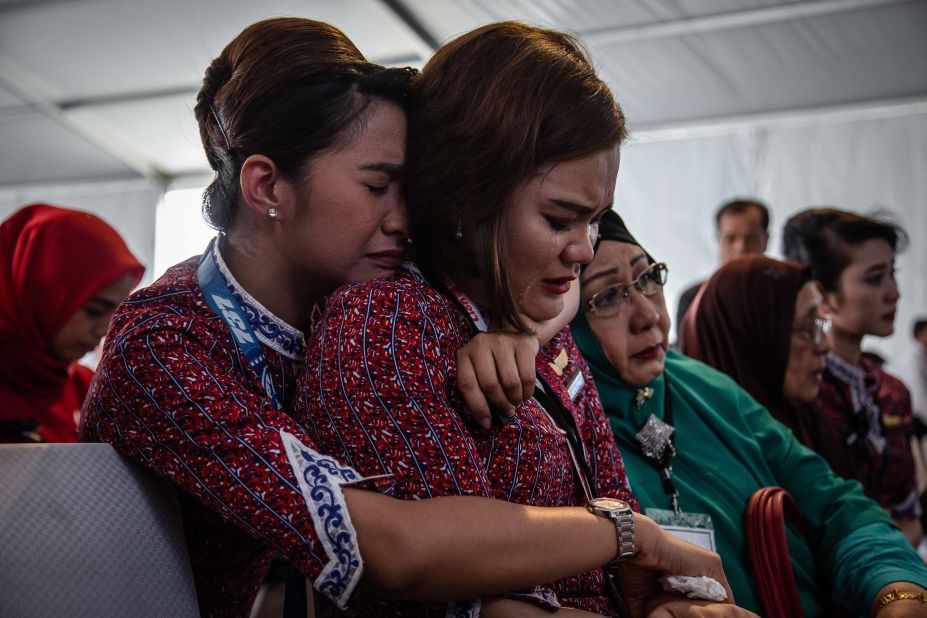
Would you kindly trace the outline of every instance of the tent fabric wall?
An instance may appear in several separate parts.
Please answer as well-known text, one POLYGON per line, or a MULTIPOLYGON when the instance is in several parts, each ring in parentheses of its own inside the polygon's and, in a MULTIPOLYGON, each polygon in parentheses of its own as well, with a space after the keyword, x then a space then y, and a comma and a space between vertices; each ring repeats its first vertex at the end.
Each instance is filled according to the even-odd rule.
POLYGON ((711 274, 718 264, 714 234, 714 212, 722 202, 735 196, 756 196, 768 204, 771 210, 770 255, 780 256, 781 226, 796 211, 815 205, 830 205, 861 213, 881 212, 905 228, 912 242, 898 258, 898 278, 902 296, 896 321, 896 333, 891 338, 864 340, 864 349, 873 349, 889 357, 889 365, 911 345, 910 326, 915 317, 927 315, 927 175, 927 113, 908 116, 788 127, 760 127, 718 136, 659 141, 632 140, 623 150, 614 206, 652 253, 671 267, 665 296, 673 314, 680 292, 691 283, 711 274))
POLYGON ((87 183, 71 185, 27 186, 17 188, 0 189, 0 220, 4 219, 17 209, 30 203, 43 202, 95 213, 111 225, 122 235, 130 249, 146 267, 146 272, 141 284, 146 284, 151 281, 154 260, 156 208, 162 196, 162 190, 148 180, 100 183, 87 183))
MULTIPOLYGON (((679 295, 686 286, 711 274, 718 264, 713 219, 718 204, 732 196, 755 196, 767 202, 772 210, 770 255, 780 256, 781 225, 791 214, 812 205, 831 205, 863 213, 881 209, 893 217, 911 235, 911 244, 898 260, 902 297, 893 338, 867 340, 863 346, 897 359, 910 344, 909 328, 914 317, 927 314, 927 210, 927 114, 790 127, 742 129, 725 134, 685 139, 647 141, 646 133, 633 134, 623 151, 614 205, 642 241, 660 259, 669 262, 671 273, 665 294, 672 315, 679 295)), ((156 207, 162 196, 161 189, 146 180, 0 190, 0 218, 29 202, 42 201, 94 211, 114 226, 149 269, 145 282, 153 275, 156 207)))

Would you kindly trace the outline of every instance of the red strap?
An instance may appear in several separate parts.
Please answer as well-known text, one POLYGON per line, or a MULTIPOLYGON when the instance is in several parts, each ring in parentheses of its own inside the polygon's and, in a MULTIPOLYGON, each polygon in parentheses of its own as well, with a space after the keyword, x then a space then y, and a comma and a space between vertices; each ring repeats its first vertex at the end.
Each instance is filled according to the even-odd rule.
POLYGON ((757 582, 759 594, 767 616, 786 616, 800 618, 804 616, 789 554, 785 526, 786 517, 801 534, 806 534, 807 525, 795 502, 785 490, 779 487, 767 487, 759 490, 752 495, 748 503, 746 515, 746 532, 750 559, 757 582))

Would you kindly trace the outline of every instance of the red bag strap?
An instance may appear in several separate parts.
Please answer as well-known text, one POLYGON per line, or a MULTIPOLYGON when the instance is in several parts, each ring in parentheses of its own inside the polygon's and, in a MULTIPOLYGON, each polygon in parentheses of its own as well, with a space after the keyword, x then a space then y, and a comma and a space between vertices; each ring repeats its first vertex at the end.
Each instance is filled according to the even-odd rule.
POLYGON ((788 548, 785 526, 786 519, 802 534, 806 535, 807 525, 793 498, 782 487, 765 487, 756 491, 749 500, 746 513, 746 532, 748 549, 751 563, 757 582, 759 595, 767 616, 774 617, 784 616, 804 618, 788 548))

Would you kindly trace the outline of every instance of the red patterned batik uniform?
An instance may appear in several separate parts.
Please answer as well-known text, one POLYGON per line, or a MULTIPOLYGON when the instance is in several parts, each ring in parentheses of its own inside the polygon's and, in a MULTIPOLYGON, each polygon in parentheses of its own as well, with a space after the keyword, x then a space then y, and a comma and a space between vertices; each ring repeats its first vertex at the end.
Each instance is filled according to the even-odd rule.
POLYGON ((913 433, 913 417, 910 394, 902 382, 867 359, 861 359, 859 367, 853 367, 832 354, 826 357, 827 365, 815 405, 823 427, 840 437, 841 443, 846 444, 844 453, 822 453, 839 475, 859 480, 868 496, 875 500, 895 518, 918 518, 921 513, 918 497, 914 463, 910 440, 913 433))
MULTIPOLYGON (((353 470, 313 450, 311 439, 290 415, 272 407, 265 389, 239 352, 224 321, 206 305, 197 280, 197 258, 170 268, 155 284, 132 295, 115 313, 96 376, 84 407, 80 439, 112 443, 124 455, 170 480, 178 487, 200 608, 203 616, 247 616, 272 555, 282 553, 313 579, 316 589, 343 606, 361 575, 361 559, 339 486, 362 479, 353 470)), ((215 258, 230 291, 240 303, 263 350, 282 401, 292 398, 297 371, 305 355, 303 334, 272 315, 237 285, 216 250, 215 258)))
MULTIPOLYGON (((385 493, 405 500, 451 495, 474 495, 545 507, 583 505, 585 500, 574 472, 565 436, 534 398, 518 405, 513 421, 487 433, 461 414, 464 407, 457 390, 456 352, 470 339, 474 326, 460 308, 430 285, 416 270, 401 270, 394 276, 343 288, 329 299, 324 315, 309 340, 307 364, 295 410, 321 450, 343 461, 365 476, 390 475, 393 485, 385 493)), ((629 491, 617 447, 586 367, 568 331, 564 331, 538 355, 537 370, 575 418, 592 469, 597 493, 635 502, 629 491), (577 371, 584 375, 582 389, 573 381, 575 400, 566 392, 577 371)), ((514 595, 548 607, 570 606, 613 615, 617 610, 606 596, 601 569, 514 595)), ((463 601, 442 606, 384 601, 371 595, 357 594, 349 605, 352 615, 476 615, 480 601, 463 601)))
POLYGON ((537 363, 537 369, 551 386, 557 390, 557 397, 562 401, 572 401, 572 412, 585 447, 585 456, 596 484, 596 495, 618 497, 630 503, 635 511, 639 511, 639 505, 628 480, 623 462, 607 417, 594 384, 591 370, 582 355, 572 336, 569 327, 565 327, 540 350, 537 363))

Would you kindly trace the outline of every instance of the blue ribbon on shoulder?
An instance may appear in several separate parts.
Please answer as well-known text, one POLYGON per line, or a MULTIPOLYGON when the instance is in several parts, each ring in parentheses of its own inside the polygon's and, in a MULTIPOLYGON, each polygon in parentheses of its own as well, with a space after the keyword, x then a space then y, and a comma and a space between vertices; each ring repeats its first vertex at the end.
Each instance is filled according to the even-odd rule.
POLYGON ((202 255, 198 269, 198 283, 208 306, 224 320, 238 348, 245 357, 248 365, 259 379, 267 393, 271 403, 275 409, 281 409, 280 402, 272 378, 270 367, 259 342, 240 304, 229 289, 227 283, 216 262, 213 251, 217 250, 214 238, 202 255))

